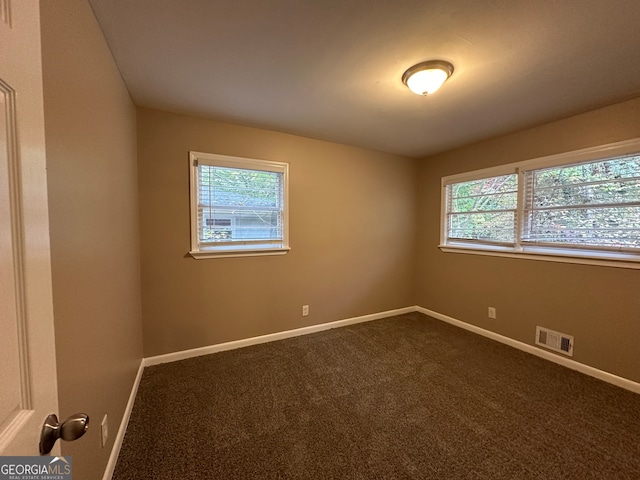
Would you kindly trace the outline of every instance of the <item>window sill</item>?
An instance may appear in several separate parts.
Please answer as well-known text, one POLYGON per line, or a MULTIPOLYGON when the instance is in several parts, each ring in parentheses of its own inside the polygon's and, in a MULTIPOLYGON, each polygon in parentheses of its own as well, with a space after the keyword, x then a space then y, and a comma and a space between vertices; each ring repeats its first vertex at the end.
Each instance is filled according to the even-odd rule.
POLYGON ((279 245, 244 245, 231 247, 227 246, 219 247, 206 247, 199 250, 190 251, 189 255, 196 259, 227 258, 240 257, 261 256, 284 255, 290 251, 290 247, 279 245))
POLYGON ((481 246, 462 244, 449 244, 437 246, 441 251, 447 253, 457 253, 515 258, 577 264, 594 265, 633 269, 640 269, 640 257, 635 254, 611 252, 600 252, 581 250, 568 251, 563 249, 543 248, 528 247, 522 251, 517 251, 511 247, 493 246, 481 246))

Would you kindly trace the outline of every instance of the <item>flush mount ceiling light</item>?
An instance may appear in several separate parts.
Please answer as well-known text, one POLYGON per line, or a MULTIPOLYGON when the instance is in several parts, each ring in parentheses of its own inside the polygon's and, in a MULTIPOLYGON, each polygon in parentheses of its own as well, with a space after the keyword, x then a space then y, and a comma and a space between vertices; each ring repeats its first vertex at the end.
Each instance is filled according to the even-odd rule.
POLYGON ((448 62, 439 60, 433 60, 420 63, 410 68, 403 74, 402 79, 403 83, 414 93, 420 95, 424 95, 431 94, 438 90, 446 80, 450 77, 454 70, 453 65, 448 62))

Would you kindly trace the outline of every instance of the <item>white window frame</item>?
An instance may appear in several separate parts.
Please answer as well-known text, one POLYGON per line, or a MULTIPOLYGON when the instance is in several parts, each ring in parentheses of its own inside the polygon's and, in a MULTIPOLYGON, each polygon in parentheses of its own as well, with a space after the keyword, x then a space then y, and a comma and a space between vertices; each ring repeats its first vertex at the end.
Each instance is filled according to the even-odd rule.
POLYGON ((290 250, 289 241, 289 164, 287 163, 216 154, 191 151, 189 155, 190 187, 190 206, 191 248, 188 254, 197 259, 276 255, 284 255, 290 250), (230 168, 282 173, 283 190, 282 194, 283 202, 283 235, 282 242, 273 243, 247 242, 238 242, 231 245, 227 243, 220 245, 200 245, 198 233, 198 165, 207 165, 230 168))
POLYGON ((625 141, 544 157, 443 177, 441 183, 440 250, 447 253, 458 253, 484 255, 579 264, 600 265, 636 269, 640 269, 640 253, 576 247, 561 247, 526 245, 521 242, 522 215, 524 199, 524 171, 574 164, 636 154, 640 152, 640 138, 625 141), (487 243, 447 240, 447 186, 452 184, 515 173, 518 175, 518 203, 516 215, 516 241, 514 246, 496 245, 487 243))

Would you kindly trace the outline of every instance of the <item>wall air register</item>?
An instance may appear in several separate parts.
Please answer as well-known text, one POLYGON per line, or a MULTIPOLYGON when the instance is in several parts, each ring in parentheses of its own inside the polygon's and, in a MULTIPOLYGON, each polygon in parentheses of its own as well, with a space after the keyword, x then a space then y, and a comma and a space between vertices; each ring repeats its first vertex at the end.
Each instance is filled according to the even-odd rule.
POLYGON ((566 355, 571 356, 573 355, 574 338, 572 336, 557 332, 538 326, 536 328, 536 338, 535 342, 536 344, 566 355))

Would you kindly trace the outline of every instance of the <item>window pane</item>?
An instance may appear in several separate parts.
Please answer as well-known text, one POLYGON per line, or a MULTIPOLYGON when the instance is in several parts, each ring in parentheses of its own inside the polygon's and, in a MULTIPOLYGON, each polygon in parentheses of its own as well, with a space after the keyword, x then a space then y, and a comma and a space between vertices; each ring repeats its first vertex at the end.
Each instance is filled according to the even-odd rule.
POLYGON ((515 243, 515 211, 517 207, 517 174, 510 174, 502 176, 488 178, 453 184, 448 187, 448 239, 484 241, 498 243, 515 243))
POLYGON ((198 168, 198 181, 199 241, 204 242, 225 242, 234 241, 283 240, 283 202, 282 173, 221 167, 200 164, 198 168))
POLYGON ((250 206, 261 207, 266 206, 277 207, 280 201, 279 180, 282 174, 270 172, 235 169, 203 165, 199 167, 200 173, 200 199, 216 205, 235 206, 250 206))
POLYGON ((640 248, 640 156, 633 156, 531 171, 526 173, 525 214, 523 241, 531 242, 589 246, 640 248))

